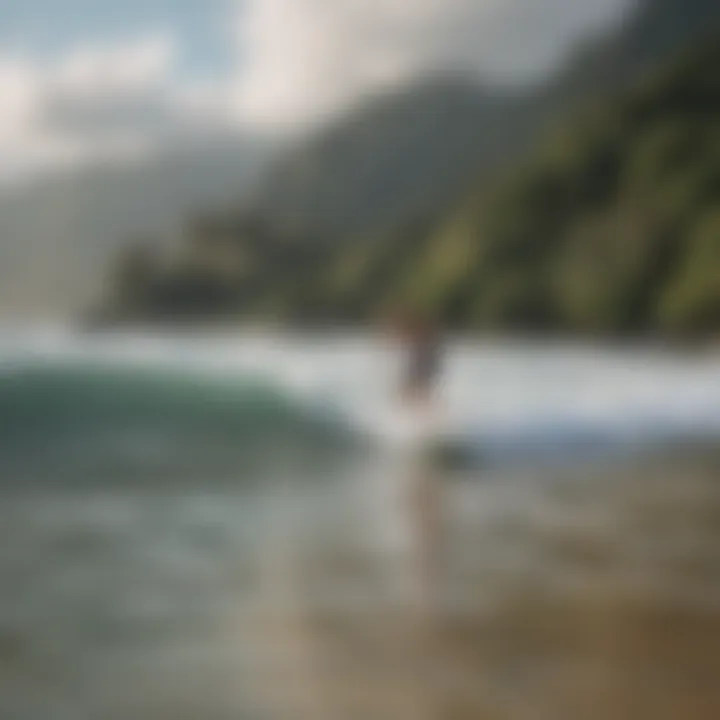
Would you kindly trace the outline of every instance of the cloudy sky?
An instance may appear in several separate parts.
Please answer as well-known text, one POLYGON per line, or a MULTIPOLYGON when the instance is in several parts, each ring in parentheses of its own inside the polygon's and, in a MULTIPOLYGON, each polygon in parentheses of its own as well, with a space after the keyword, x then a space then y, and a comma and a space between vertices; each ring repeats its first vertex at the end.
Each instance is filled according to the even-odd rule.
POLYGON ((428 72, 462 69, 494 82, 530 83, 550 72, 582 37, 613 24, 635 0, 0 0, 0 175, 4 181, 104 156, 119 158, 146 151, 172 139, 196 138, 229 131, 251 134, 288 133, 315 124, 370 91, 428 72))

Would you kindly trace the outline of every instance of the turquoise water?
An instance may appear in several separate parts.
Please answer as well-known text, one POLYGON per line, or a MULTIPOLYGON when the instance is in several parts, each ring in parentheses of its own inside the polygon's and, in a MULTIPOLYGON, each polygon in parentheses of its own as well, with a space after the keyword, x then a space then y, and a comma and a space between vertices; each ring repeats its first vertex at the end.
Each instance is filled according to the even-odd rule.
MULTIPOLYGON (((127 472, 129 462, 138 473, 174 472, 201 477, 238 463, 293 456, 335 457, 368 442, 376 448, 394 444, 402 434, 404 421, 394 402, 398 349, 360 338, 276 338, 263 335, 174 337, 140 336, 89 337, 48 330, 0 335, 0 463, 40 474, 72 471, 71 462, 92 463, 95 470, 127 472)), ((582 346, 458 345, 450 349, 435 431, 492 459, 610 452, 647 444, 713 437, 720 431, 720 358, 665 355, 648 351, 610 352, 582 346)))

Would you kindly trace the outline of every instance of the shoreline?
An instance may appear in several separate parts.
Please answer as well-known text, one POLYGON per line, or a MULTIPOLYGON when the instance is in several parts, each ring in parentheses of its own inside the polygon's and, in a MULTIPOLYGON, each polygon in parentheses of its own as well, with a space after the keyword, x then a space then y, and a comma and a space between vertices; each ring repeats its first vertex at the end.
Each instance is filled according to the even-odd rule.
MULTIPOLYGON (((456 328, 451 327, 443 334, 451 344, 494 345, 504 347, 550 347, 619 352, 654 352, 680 356, 720 356, 720 338, 714 337, 692 340, 647 334, 620 336, 613 334, 542 332, 510 332, 456 328)), ((94 336, 152 335, 227 336, 255 335, 310 338, 320 340, 340 337, 363 338, 381 338, 390 336, 388 331, 378 324, 366 323, 322 323, 290 324, 281 322, 224 320, 164 322, 113 323, 97 326, 73 319, 65 325, 76 334, 94 336)))

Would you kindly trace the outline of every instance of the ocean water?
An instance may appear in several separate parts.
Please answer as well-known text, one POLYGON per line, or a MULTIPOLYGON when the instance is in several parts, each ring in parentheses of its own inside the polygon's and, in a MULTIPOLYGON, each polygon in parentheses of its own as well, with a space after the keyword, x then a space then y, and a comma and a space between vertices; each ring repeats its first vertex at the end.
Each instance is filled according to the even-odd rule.
MULTIPOLYGON (((307 630, 287 621, 300 606, 327 605, 361 612, 381 606, 401 606, 412 577, 412 534, 402 498, 412 458, 412 426, 392 401, 399 349, 362 337, 281 337, 259 334, 81 336, 58 328, 0 332, 0 717, 8 720, 82 718, 231 718, 281 717, 267 709, 274 685, 313 684, 287 675, 287 656, 306 669, 307 630)), ((462 343, 450 346, 434 431, 463 449, 467 462, 447 477, 455 531, 457 587, 471 587, 472 606, 480 607, 514 577, 534 577, 537 569, 564 588, 589 579, 579 571, 562 572, 556 558, 540 552, 530 528, 564 525, 569 517, 558 497, 597 476, 604 478, 674 444, 712 443, 720 433, 720 358, 566 346, 462 343)), ((615 506, 598 502, 570 513, 609 535, 615 506)), ((697 592, 704 602, 716 597, 715 577, 697 592)), ((632 586, 638 568, 629 561, 622 566, 632 586)))

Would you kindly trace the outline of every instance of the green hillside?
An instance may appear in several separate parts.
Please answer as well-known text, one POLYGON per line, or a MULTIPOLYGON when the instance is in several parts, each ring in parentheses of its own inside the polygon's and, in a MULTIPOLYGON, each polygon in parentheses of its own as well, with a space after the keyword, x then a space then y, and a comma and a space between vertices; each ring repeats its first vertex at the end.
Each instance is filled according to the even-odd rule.
POLYGON ((706 0, 644 2, 636 19, 611 40, 607 38, 534 98, 495 100, 460 81, 417 86, 398 98, 382 99, 332 128, 278 166, 285 170, 264 184, 276 190, 249 212, 230 210, 200 218, 190 227, 181 252, 160 258, 149 248, 131 248, 117 259, 108 284, 112 290, 92 316, 94 322, 272 319, 298 324, 363 322, 400 306, 420 306, 454 326, 488 331, 587 334, 623 337, 708 336, 720 330, 720 45, 716 38, 687 44, 687 37, 705 38, 715 24, 719 8, 706 0), (581 84, 583 73, 602 85, 595 96, 588 84, 547 133, 539 129, 552 117, 544 111, 581 84), (621 65, 626 69, 624 82, 612 82, 621 65), (528 133, 540 136, 529 153, 528 133))
POLYGON ((135 237, 152 237, 159 247, 170 245, 181 230, 187 214, 203 208, 224 207, 238 197, 250 193, 272 150, 259 142, 230 134, 212 138, 199 138, 181 147, 175 142, 144 157, 117 163, 98 163, 33 179, 17 186, 4 187, 0 193, 0 316, 54 317, 76 312, 98 294, 102 274, 117 251, 135 237))
POLYGON ((280 234, 319 233, 340 243, 384 232, 391 232, 421 215, 426 217, 445 209, 476 178, 480 167, 489 174, 510 160, 517 160, 528 148, 534 125, 533 98, 523 93, 514 94, 501 88, 483 89, 473 77, 442 76, 418 81, 399 92, 387 92, 372 98, 302 143, 292 152, 281 156, 260 188, 254 205, 280 234))
MULTIPOLYGON (((601 114, 590 115, 551 135, 531 161, 513 171, 488 191, 484 186, 470 196, 434 230, 352 248, 339 254, 309 286, 316 297, 312 304, 333 313, 348 309, 361 316, 397 305, 422 306, 453 324, 483 329, 628 335, 705 334, 720 331, 720 75, 720 43, 692 54, 601 114)), ((299 313, 301 297, 293 303, 299 313)))
POLYGON ((499 169, 522 160, 547 129, 566 123, 582 107, 601 108, 621 93, 629 91, 686 47, 706 41, 713 29, 720 30, 720 3, 716 0, 628 0, 626 19, 595 37, 583 38, 557 73, 536 86, 510 88, 478 85, 478 77, 439 76, 421 79, 400 92, 392 92, 370 99, 303 141, 294 151, 281 154, 256 195, 255 206, 279 232, 322 235, 340 243, 396 232, 407 225, 443 214, 472 183, 495 180, 499 169))
POLYGON ((714 43, 702 51, 697 50, 605 112, 581 120, 549 138, 533 160, 501 182, 490 195, 481 191, 448 219, 414 259, 406 298, 425 303, 466 325, 622 334, 705 333, 720 330, 720 75, 720 44, 714 43))

